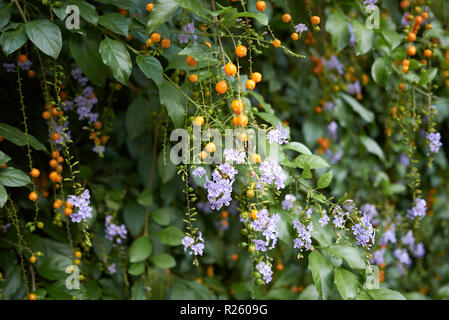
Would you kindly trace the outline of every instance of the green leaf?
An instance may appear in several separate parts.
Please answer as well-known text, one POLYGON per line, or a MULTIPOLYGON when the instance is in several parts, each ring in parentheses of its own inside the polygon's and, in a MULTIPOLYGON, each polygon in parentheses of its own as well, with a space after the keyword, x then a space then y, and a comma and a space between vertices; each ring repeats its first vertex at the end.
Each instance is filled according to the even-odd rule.
POLYGON ((261 118, 266 122, 272 125, 272 126, 276 126, 277 124, 283 122, 273 114, 265 112, 258 112, 254 114, 258 116, 261 118))
POLYGON ((367 28, 365 28, 367 27, 356 20, 352 20, 352 25, 357 44, 358 44, 356 51, 357 55, 361 55, 365 54, 371 50, 374 39, 374 31, 367 28))
POLYGON ((116 79, 123 84, 127 85, 129 77, 131 73, 132 69, 132 64, 130 55, 124 44, 121 42, 107 37, 100 43, 99 50, 100 54, 104 63, 111 68, 112 73, 115 79, 116 79))
POLYGON ((283 146, 284 149, 288 149, 296 151, 303 154, 312 154, 308 147, 301 143, 293 141, 288 144, 283 146))
POLYGON ((175 266, 176 266, 176 261, 171 255, 164 253, 158 255, 150 257, 150 261, 153 262, 154 265, 160 268, 171 268, 175 266))
POLYGON ((0 29, 1 29, 8 24, 9 21, 11 16, 10 10, 10 6, 8 4, 4 3, 0 3, 0 29))
POLYGON ((183 95, 181 94, 175 86, 168 81, 164 79, 160 86, 160 90, 159 95, 161 104, 165 106, 167 110, 169 116, 177 129, 183 126, 185 118, 185 104, 183 95))
POLYGON ((199 17, 206 18, 206 16, 204 12, 204 7, 202 3, 198 0, 176 0, 179 6, 196 15, 199 17))
POLYGON ((6 190, 3 186, 4 185, 0 185, 0 208, 2 208, 4 206, 8 199, 7 191, 6 190))
MULTIPOLYGON (((0 134, 5 139, 19 146, 25 146, 28 140, 26 134, 17 128, 9 125, 5 123, 0 123, 0 134)), ((32 135, 28 134, 30 146, 37 150, 42 151, 47 151, 46 147, 41 143, 32 135)))
POLYGON ((163 229, 157 232, 157 235, 161 242, 166 245, 175 246, 179 245, 184 237, 184 233, 178 228, 173 226, 169 226, 169 227, 163 229))
POLYGON ((351 268, 356 269, 365 269, 366 267, 365 261, 363 257, 363 255, 359 249, 353 247, 339 246, 332 246, 332 247, 325 249, 328 251, 332 254, 346 261, 351 268))
POLYGON ((166 183, 170 181, 176 174, 176 172, 177 166, 170 161, 168 159, 164 165, 164 157, 163 153, 160 153, 157 160, 158 160, 157 164, 158 168, 158 172, 161 179, 163 183, 166 183))
POLYGON ((422 74, 418 84, 421 85, 425 85, 432 81, 436 77, 438 70, 437 68, 431 68, 427 70, 422 74))
POLYGON ((10 161, 11 159, 11 158, 1 151, 0 152, 0 166, 10 161))
POLYGON ((20 48, 26 43, 28 39, 27 35, 25 31, 25 26, 21 23, 15 30, 5 31, 2 34, 0 38, 0 43, 5 54, 8 55, 14 52, 20 48))
POLYGON ((129 252, 129 259, 130 263, 137 263, 143 261, 149 257, 152 251, 152 244, 150 240, 147 236, 143 236, 134 241, 131 246, 129 252))
POLYGON ((400 45, 403 39, 403 36, 400 34, 394 31, 390 30, 383 30, 382 29, 381 34, 389 46, 391 50, 393 50, 400 45))
POLYGON ((90 81, 91 81, 95 84, 102 86, 104 85, 108 70, 104 64, 98 50, 98 42, 92 38, 86 37, 82 37, 78 35, 72 35, 70 39, 69 44, 70 50, 76 62, 90 81))
POLYGON ((361 136, 360 139, 363 145, 364 145, 368 152, 373 154, 383 161, 385 161, 385 157, 382 149, 377 142, 373 139, 367 136, 361 136))
POLYGON ((116 33, 125 37, 127 37, 129 33, 129 22, 128 18, 125 17, 119 13, 114 12, 112 13, 107 13, 100 17, 98 21, 98 24, 116 33))
POLYGON ((145 208, 142 206, 134 202, 130 202, 125 205, 123 211, 123 215, 126 226, 129 231, 134 238, 141 232, 145 222, 145 208))
POLYGON ((160 208, 151 212, 152 217, 155 221, 157 223, 160 225, 164 226, 169 225, 171 218, 175 216, 177 211, 173 208, 169 207, 163 207, 165 208, 160 208))
POLYGON ((28 175, 23 172, 20 170, 11 167, 8 167, 0 169, 0 185, 2 185, 8 187, 19 187, 24 186, 31 183, 31 180, 28 175))
POLYGON ((341 268, 335 268, 334 273, 334 282, 342 298, 346 300, 355 298, 357 294, 359 282, 357 276, 348 270, 341 268))
POLYGON ((233 15, 233 17, 231 18, 235 19, 243 17, 247 17, 256 19, 260 24, 265 26, 268 25, 269 19, 268 21, 268 17, 266 14, 259 12, 253 13, 255 12, 251 12, 245 11, 247 12, 240 12, 237 14, 233 15))
POLYGON ((297 157, 293 162, 298 167, 304 169, 307 165, 309 169, 318 169, 320 168, 329 167, 329 165, 324 159, 317 155, 310 154, 302 154, 297 157))
POLYGON ((348 27, 348 22, 345 17, 343 13, 339 10, 335 10, 329 17, 326 22, 325 28, 327 32, 331 34, 332 45, 333 44, 337 51, 339 51, 346 47, 349 43, 350 39, 350 33, 348 27))
POLYGON ((406 298, 399 292, 394 290, 388 289, 371 289, 367 290, 364 290, 360 295, 356 297, 356 299, 365 300, 370 300, 368 299, 377 300, 406 300, 406 298))
POLYGON ((214 63, 218 63, 217 62, 216 58, 215 58, 212 50, 207 46, 205 44, 193 43, 193 44, 181 50, 178 54, 178 56, 192 56, 196 61, 197 59, 198 62, 203 61, 214 63))
POLYGON ((340 95, 346 103, 350 105, 354 112, 358 113, 361 117, 364 120, 369 123, 374 121, 374 113, 367 109, 351 96, 347 94, 343 93, 340 93, 340 95))
POLYGON ((257 101, 267 113, 269 113, 273 114, 274 112, 270 104, 266 103, 263 96, 260 94, 256 92, 249 90, 245 92, 254 97, 257 101))
POLYGON ((99 18, 99 16, 96 10, 94 5, 81 0, 67 0, 58 8, 52 6, 53 10, 60 20, 64 21, 68 15, 66 12, 67 7, 70 5, 74 5, 79 8, 80 16, 85 20, 93 25, 97 25, 99 18))
POLYGON ((62 47, 62 39, 61 32, 58 26, 48 20, 44 19, 40 19, 31 21, 26 24, 26 31, 29 38, 33 44, 37 47, 44 53, 54 58, 58 57, 62 47))
POLYGON ((153 201, 153 197, 151 189, 146 189, 140 194, 137 200, 138 203, 146 207, 150 206, 151 205, 153 201))
POLYGON ((129 268, 128 271, 128 273, 135 276, 139 276, 140 275, 144 272, 145 266, 144 262, 140 262, 138 263, 132 263, 129 268))
POLYGON ((391 58, 387 57, 380 57, 378 58, 377 58, 372 66, 371 71, 372 76, 375 82, 380 85, 384 87, 386 86, 388 78, 389 78, 392 72, 392 62, 391 58))
POLYGON ((310 253, 308 258, 309 262, 308 266, 312 273, 312 277, 316 287, 320 299, 326 299, 328 296, 331 289, 332 266, 330 262, 318 252, 316 251, 310 253))
POLYGON ((163 70, 162 66, 159 61, 159 60, 152 56, 148 55, 139 55, 136 57, 136 61, 139 68, 145 76, 153 80, 158 86, 162 83, 163 79, 163 70))
POLYGON ((151 13, 150 18, 147 25, 147 33, 150 34, 156 30, 159 26, 167 21, 175 12, 179 8, 178 3, 174 0, 158 0, 154 8, 151 13))
POLYGON ((57 254, 52 255, 44 258, 44 260, 38 269, 38 274, 48 280, 54 280, 65 279, 69 276, 65 271, 67 267, 73 265, 72 260, 68 257, 63 255, 57 254))
POLYGON ((328 171, 319 178, 317 187, 318 189, 322 189, 327 188, 330 184, 332 180, 333 176, 333 172, 332 171, 328 171))
POLYGON ((149 122, 150 113, 150 109, 149 104, 146 99, 145 100, 141 95, 134 100, 128 108, 126 114, 126 126, 129 138, 134 139, 138 137, 145 132, 149 122))

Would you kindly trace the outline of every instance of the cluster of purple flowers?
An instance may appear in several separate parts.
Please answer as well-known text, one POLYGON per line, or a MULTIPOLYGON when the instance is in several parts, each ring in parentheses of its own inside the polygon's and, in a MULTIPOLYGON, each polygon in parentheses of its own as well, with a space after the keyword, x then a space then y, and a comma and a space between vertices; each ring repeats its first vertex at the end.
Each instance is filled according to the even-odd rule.
POLYGON ((116 244, 121 244, 127 237, 127 230, 124 224, 120 225, 119 225, 112 223, 113 216, 109 215, 105 218, 105 222, 106 230, 105 229, 106 234, 105 238, 113 242, 114 242, 114 238, 116 244))
POLYGON ((344 71, 343 70, 343 65, 338 59, 335 55, 332 55, 329 60, 324 60, 323 63, 328 70, 337 70, 337 72, 341 75, 343 75, 344 71))
POLYGON ((227 163, 231 163, 236 162, 237 164, 241 164, 245 162, 245 152, 234 149, 225 149, 224 152, 225 160, 227 163))
POLYGON ((277 225, 280 220, 280 214, 274 214, 270 217, 269 213, 267 209, 261 209, 257 214, 257 218, 249 224, 253 230, 258 232, 262 232, 262 234, 265 238, 265 240, 253 240, 256 250, 265 252, 267 249, 270 250, 274 248, 277 242, 277 239, 279 234, 276 230, 277 225), (270 245, 271 240, 271 247, 270 245))
POLYGON ((303 224, 297 219, 296 218, 293 222, 293 226, 296 231, 297 231, 298 235, 298 237, 293 240, 294 248, 299 248, 301 252, 304 247, 305 249, 306 250, 310 250, 312 242, 311 237, 311 231, 313 231, 313 225, 311 222, 307 227, 303 224))
POLYGON ((260 261, 256 266, 256 268, 258 271, 262 276, 265 284, 270 282, 272 279, 273 272, 271 269, 271 265, 263 261, 260 261))
POLYGON ((281 204, 282 204, 282 209, 285 210, 290 210, 293 206, 295 200, 296 202, 296 197, 292 194, 287 194, 281 204))
POLYGON ((31 60, 28 59, 24 62, 22 62, 18 61, 17 64, 23 71, 27 71, 31 69, 32 64, 31 60))
POLYGON ((219 167, 212 172, 212 181, 206 175, 206 182, 204 185, 208 192, 208 196, 207 197, 212 209, 219 210, 221 209, 223 205, 228 206, 232 200, 231 194, 232 192, 232 186, 235 180, 235 176, 238 172, 233 166, 227 163, 225 163, 218 166, 219 167))
POLYGON ((376 4, 377 0, 362 0, 362 5, 366 7, 372 7, 376 4))
POLYGON ((382 265, 380 264, 384 263, 384 255, 386 250, 385 248, 381 248, 381 249, 374 251, 373 256, 373 260, 372 258, 371 263, 373 263, 377 265, 382 265))
MULTIPOLYGON (((69 121, 66 121, 61 123, 53 121, 52 120, 49 124, 51 129, 49 134, 51 135, 51 134, 55 132, 58 133, 59 137, 60 138, 55 141, 54 141, 57 145, 62 146, 69 144, 71 141, 71 133, 69 129, 69 121)), ((49 141, 52 142, 51 137, 50 137, 49 141)))
POLYGON ((87 77, 83 77, 83 74, 81 68, 77 68, 71 71, 71 73, 72 77, 80 83, 80 85, 84 87, 88 82, 89 81, 87 77))
POLYGON ((185 25, 184 25, 182 29, 183 29, 184 33, 180 33, 178 36, 178 39, 180 43, 188 43, 191 38, 193 42, 197 41, 198 36, 194 34, 195 32, 194 21, 192 21, 192 22, 185 25))
POLYGON ((362 88, 359 80, 358 80, 353 83, 348 84, 348 93, 352 95, 356 95, 361 93, 362 88))
POLYGON ((394 256, 398 259, 401 267, 408 266, 406 267, 410 266, 412 262, 409 255, 407 251, 407 249, 403 248, 404 249, 396 248, 394 252, 394 256))
POLYGON ((406 235, 401 238, 402 244, 408 246, 410 249, 414 257, 421 258, 424 256, 425 252, 424 244, 422 242, 415 244, 415 239, 411 230, 409 230, 406 235))
POLYGON ((301 23, 298 24, 294 26, 295 32, 300 33, 302 33, 308 30, 308 28, 305 24, 301 23))
POLYGON ((354 235, 356 236, 357 244, 366 247, 375 242, 375 231, 371 223, 370 218, 367 214, 363 215, 361 219, 361 223, 358 223, 352 226, 353 234, 354 235))
POLYGON ((378 212, 375 205, 374 204, 366 203, 360 207, 360 211, 362 215, 367 215, 374 225, 377 225, 379 221, 374 218, 378 217, 378 212))
POLYGON ((67 201, 73 206, 73 207, 78 208, 77 212, 72 213, 70 216, 72 222, 78 223, 82 221, 87 221, 87 220, 92 218, 92 208, 90 205, 90 194, 88 189, 86 189, 82 194, 78 196, 74 195, 69 196, 67 201))
POLYGON ((202 234, 199 230, 196 243, 195 244, 195 239, 187 235, 183 238, 182 243, 184 246, 184 251, 187 251, 188 247, 190 250, 189 254, 192 255, 192 254, 196 256, 198 255, 202 256, 203 255, 204 245, 204 240, 202 236, 202 234))
POLYGON ((434 153, 438 153, 439 151, 439 149, 443 144, 440 142, 441 136, 439 132, 431 132, 427 134, 426 139, 428 140, 429 144, 430 151, 434 153))
POLYGON ((89 86, 84 88, 81 95, 77 96, 74 101, 77 106, 77 112, 79 116, 79 120, 87 119, 90 124, 98 120, 98 113, 92 113, 92 109, 98 100, 93 94, 93 88, 89 86))
POLYGON ((271 158, 267 158, 259 167, 260 172, 260 176, 259 180, 256 185, 258 189, 262 189, 264 186, 264 184, 270 184, 275 183, 277 190, 285 187, 284 183, 287 178, 287 176, 279 164, 275 160, 271 158))
POLYGON ((407 210, 407 217, 413 220, 417 217, 422 218, 425 216, 426 212, 426 202, 424 199, 416 198, 414 204, 415 204, 413 208, 412 206, 412 209, 407 210))
POLYGON ((201 178, 206 174, 206 170, 202 167, 201 166, 197 168, 192 171, 192 175, 195 177, 201 178))
POLYGON ((393 244, 397 242, 396 234, 395 232, 396 226, 397 225, 393 224, 385 231, 380 239, 380 245, 387 245, 389 242, 393 244))
POLYGON ((6 72, 10 73, 15 72, 15 64, 13 63, 3 63, 3 67, 5 68, 6 72))
POLYGON ((320 219, 319 220, 320 225, 323 227, 327 225, 329 223, 330 219, 328 215, 327 215, 325 210, 322 210, 322 215, 320 219))
POLYGON ((346 215, 347 215, 338 204, 335 208, 335 213, 332 222, 333 223, 335 228, 343 228, 345 224, 346 220, 346 215))
POLYGON ((267 138, 271 144, 275 142, 279 144, 288 144, 289 142, 287 141, 288 131, 287 129, 282 127, 282 126, 279 122, 276 126, 276 129, 271 129, 267 134, 267 138))

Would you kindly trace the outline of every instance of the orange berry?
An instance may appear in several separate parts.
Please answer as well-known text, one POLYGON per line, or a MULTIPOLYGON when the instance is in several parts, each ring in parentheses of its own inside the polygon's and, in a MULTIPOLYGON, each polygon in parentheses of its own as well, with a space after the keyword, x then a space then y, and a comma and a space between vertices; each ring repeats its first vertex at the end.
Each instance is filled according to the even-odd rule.
POLYGON ((198 80, 198 76, 195 74, 191 74, 189 77, 189 81, 193 83, 196 83, 198 80))
POLYGON ((399 83, 398 88, 399 90, 403 90, 405 88, 405 84, 403 83, 399 83))
POLYGON ((33 168, 30 173, 30 175, 34 178, 38 178, 40 175, 40 171, 38 170, 39 169, 33 168))
POLYGON ((254 90, 256 86, 256 84, 254 80, 250 79, 249 78, 246 82, 246 88, 249 90, 254 90))
POLYGON ((261 160, 261 158, 259 154, 255 153, 256 154, 252 154, 251 157, 251 161, 255 163, 259 163, 261 160))
POLYGON ((235 76, 237 72, 237 67, 231 62, 230 62, 226 64, 224 68, 225 73, 229 76, 235 76))
POLYGON ((278 271, 282 271, 284 268, 283 264, 282 263, 278 263, 276 266, 276 268, 278 271))
POLYGON ((50 160, 49 164, 52 168, 56 168, 58 164, 58 161, 54 159, 50 160))
POLYGON ((239 114, 237 117, 237 125, 240 126, 246 126, 248 123, 248 118, 247 116, 243 114, 239 114))
POLYGON ((246 132, 242 132, 238 135, 240 136, 238 137, 241 142, 245 142, 248 141, 248 134, 246 132))
POLYGON ((425 20, 429 18, 429 14, 426 10, 426 12, 423 12, 421 15, 421 17, 425 20))
POLYGON ((286 13, 282 15, 282 21, 285 23, 287 23, 291 21, 291 17, 290 14, 286 13))
POLYGON ((242 45, 238 45, 235 49, 235 52, 237 56, 241 58, 245 56, 246 56, 247 52, 247 48, 246 47, 242 45))
POLYGON ((258 210, 254 209, 252 209, 250 213, 251 213, 251 218, 253 219, 257 219, 257 216, 258 210))
POLYGON ((232 109, 235 114, 239 114, 243 112, 244 110, 244 105, 242 101, 240 100, 234 100, 233 102, 232 100, 231 107, 232 109))
POLYGON ((33 70, 29 70, 28 73, 28 77, 30 78, 34 78, 36 74, 37 73, 33 70))
POLYGON ((236 254, 232 254, 231 257, 232 262, 233 261, 237 261, 238 259, 238 255, 236 254))
POLYGON ((51 113, 49 111, 45 111, 42 113, 42 117, 46 120, 49 120, 51 117, 51 113))
POLYGON ((411 33, 408 34, 408 41, 413 42, 416 40, 416 34, 411 32, 411 33))
POLYGON ((404 59, 402 63, 403 66, 409 66, 410 64, 410 60, 406 59, 404 59))
POLYGON ((24 54, 20 54, 18 58, 18 62, 23 63, 27 62, 28 59, 26 55, 24 54))
POLYGON ((198 117, 195 117, 193 121, 194 125, 198 126, 202 126, 204 123, 205 122, 204 117, 200 116, 196 116, 198 117))
POLYGON ((281 45, 281 41, 277 39, 274 39, 272 43, 275 48, 279 48, 281 45))
POLYGON ((38 199, 38 195, 37 193, 33 191, 33 192, 30 193, 28 197, 30 201, 36 201, 38 199))
POLYGON ((408 55, 413 56, 416 54, 416 47, 412 46, 409 46, 407 50, 408 55))
POLYGON ((72 208, 72 204, 68 201, 67 200, 65 206, 71 208, 72 208))
POLYGON ((266 2, 264 1, 257 1, 256 6, 257 10, 261 12, 264 12, 265 11, 267 6, 266 7, 266 2))
POLYGON ((409 69, 409 67, 407 66, 403 66, 402 70, 404 73, 408 73, 409 69))
POLYGON ((37 261, 37 257, 33 255, 32 255, 29 260, 31 264, 32 263, 35 263, 37 261))
POLYGON ((57 182, 59 179, 59 175, 56 171, 52 171, 49 175, 50 180, 54 182, 57 182))
POLYGON ((102 123, 100 121, 96 121, 94 124, 94 128, 97 130, 100 130, 102 127, 102 123))
POLYGON ((75 259, 74 261, 74 265, 76 265, 76 266, 80 264, 82 262, 78 259, 75 259))
POLYGON ((186 63, 187 65, 192 67, 196 65, 197 63, 197 61, 191 56, 187 56, 185 62, 186 60, 186 63))
POLYGON ((299 34, 295 32, 293 33, 292 33, 290 37, 293 41, 297 41, 299 38, 299 34))
POLYGON ((311 19, 311 21, 312 25, 316 26, 316 25, 320 24, 320 17, 316 16, 312 16, 311 19))
POLYGON ((154 3, 148 3, 146 6, 146 11, 148 12, 152 12, 152 11, 154 8, 154 3))
POLYGON ((262 74, 258 72, 255 72, 251 75, 251 79, 256 83, 258 83, 262 81, 262 74))
POLYGON ((221 217, 225 219, 228 218, 229 214, 229 212, 225 210, 221 212, 221 217))
POLYGON ((60 137, 58 133, 57 132, 53 132, 51 135, 51 139, 54 141, 60 140, 59 139, 60 137))
POLYGON ((210 142, 206 144, 205 148, 208 153, 212 153, 215 152, 216 149, 216 145, 212 142, 210 142))
POLYGON ((59 209, 62 206, 63 202, 61 199, 56 199, 53 204, 53 208, 55 209, 59 209))
POLYGON ((432 55, 432 50, 428 49, 427 48, 424 52, 424 56, 427 58, 430 58, 432 55))
POLYGON ((82 256, 82 255, 81 251, 76 251, 75 254, 76 259, 77 258, 81 258, 82 256))
POLYGON ((59 151, 53 151, 52 154, 52 158, 58 158, 60 154, 59 155, 59 151))
POLYGON ((118 9, 120 14, 126 17, 128 14, 128 10, 122 9, 120 8, 118 9))
POLYGON ((171 40, 167 38, 164 38, 163 40, 162 38, 161 45, 164 48, 169 48, 171 45, 171 40))
POLYGON ((73 209, 69 207, 66 207, 64 210, 64 214, 67 216, 69 216, 73 213, 73 209))
POLYGON ((150 38, 153 43, 159 43, 161 39, 161 35, 158 33, 153 33, 150 38))
POLYGON ((227 90, 227 83, 223 80, 222 80, 218 82, 217 83, 215 87, 216 92, 220 94, 225 94, 227 90))
POLYGON ((31 294, 29 294, 28 299, 29 300, 37 300, 37 295, 33 293, 31 294))
POLYGON ((423 18, 421 16, 417 16, 415 19, 416 24, 421 25, 423 22, 423 18))
POLYGON ((201 151, 200 153, 200 157, 203 161, 204 160, 210 155, 206 152, 204 151, 201 151))

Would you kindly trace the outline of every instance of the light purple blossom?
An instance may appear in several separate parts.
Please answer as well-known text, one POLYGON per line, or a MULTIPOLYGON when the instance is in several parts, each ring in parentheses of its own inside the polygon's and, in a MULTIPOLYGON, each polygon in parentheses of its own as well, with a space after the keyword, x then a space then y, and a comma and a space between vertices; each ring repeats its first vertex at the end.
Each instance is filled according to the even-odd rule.
POLYGON ((262 189, 264 184, 271 185, 269 184, 275 183, 277 190, 285 187, 284 183, 287 178, 287 176, 279 164, 272 158, 268 158, 259 166, 260 173, 260 177, 258 182, 256 186, 258 189, 262 189))
POLYGON ((191 237, 186 235, 181 242, 184 247, 184 251, 188 250, 186 249, 188 248, 194 243, 194 239, 191 237))
POLYGON ((295 32, 300 33, 302 33, 308 30, 308 28, 305 24, 301 23, 298 24, 294 26, 295 32))
POLYGON ((350 35, 350 46, 355 46, 356 42, 356 38, 353 30, 352 24, 348 22, 348 28, 350 35))
POLYGON ((117 244, 121 244, 127 237, 127 230, 125 224, 119 225, 112 223, 112 219, 113 219, 112 215, 108 215, 106 218, 105 222, 106 230, 105 229, 106 234, 105 238, 117 244))
POLYGON ((276 125, 276 129, 271 129, 267 134, 267 138, 271 144, 275 142, 279 144, 288 144, 287 138, 288 134, 288 130, 285 128, 279 123, 276 125))
POLYGON ((418 198, 416 198, 414 204, 415 204, 413 208, 412 206, 412 209, 407 210, 407 217, 413 220, 417 217, 421 218, 425 216, 426 212, 426 201, 422 199, 418 198))
POLYGON ((327 225, 330 220, 330 219, 326 213, 327 212, 323 210, 322 212, 322 216, 319 220, 320 225, 323 227, 327 225))
POLYGON ((49 136, 50 140, 48 141, 53 141, 51 138, 51 134, 55 132, 58 133, 59 137, 56 141, 54 141, 57 145, 62 146, 63 146, 70 143, 71 141, 71 133, 69 129, 69 123, 68 121, 60 123, 53 120, 50 124, 51 130, 49 133, 50 137, 49 136))
POLYGON ((361 93, 362 88, 358 79, 356 82, 348 84, 348 93, 350 93, 352 95, 356 95, 361 93))
POLYGON ((244 151, 240 151, 233 149, 225 149, 224 151, 225 161, 229 163, 237 162, 235 163, 240 164, 241 164, 245 162, 245 153, 244 151))
POLYGON ((297 219, 296 218, 293 222, 293 226, 296 231, 297 231, 298 237, 293 240, 294 248, 300 249, 301 252, 303 250, 301 249, 310 250, 311 248, 312 241, 311 238, 311 231, 313 231, 313 225, 311 222, 307 227, 303 224, 297 219))
POLYGON ((116 268, 116 264, 114 263, 112 263, 108 268, 109 275, 110 273, 111 275, 116 273, 117 272, 116 268))
POLYGON ((270 265, 263 261, 262 261, 256 265, 256 268, 258 271, 262 276, 265 284, 270 282, 272 280, 272 276, 273 272, 271 269, 271 265, 270 265))
POLYGON ((334 109, 335 105, 333 102, 326 102, 324 108, 325 109, 329 111, 332 111, 334 109))
POLYGON ((389 241, 390 242, 393 244, 397 242, 395 230, 396 227, 394 223, 393 225, 389 226, 391 227, 385 231, 382 236, 379 243, 381 244, 379 245, 387 245, 389 241))
POLYGON ((189 253, 191 256, 192 254, 196 256, 198 255, 202 256, 203 255, 204 245, 204 240, 202 236, 202 234, 199 230, 198 235, 196 241, 191 237, 186 235, 181 242, 184 246, 184 251, 185 251, 189 248, 191 249, 189 253))
POLYGON ((413 248, 415 243, 415 239, 411 230, 409 230, 406 235, 401 238, 402 243, 405 245, 411 247, 409 248, 413 248))
POLYGON ((332 121, 327 127, 327 129, 330 135, 335 142, 337 139, 337 137, 338 125, 336 121, 332 121))
POLYGON ((296 201, 296 197, 292 194, 287 194, 281 204, 282 204, 282 209, 285 210, 290 210, 293 206, 294 201, 296 201))
POLYGON ((192 173, 194 177, 198 177, 201 178, 206 174, 206 170, 204 168, 200 166, 201 167, 196 168, 192 173))
POLYGON ((88 188, 87 190, 86 188, 82 194, 78 196, 72 195, 68 197, 68 202, 74 207, 78 209, 78 210, 70 215, 72 222, 78 223, 82 221, 87 221, 87 220, 92 218, 92 208, 90 205, 90 194, 88 188))
POLYGON ((421 242, 420 241, 413 249, 413 256, 417 258, 421 258, 425 255, 425 251, 424 244, 421 242))
POLYGON ((23 62, 18 61, 17 64, 23 71, 27 71, 31 69, 32 64, 31 60, 28 59, 28 60, 22 63, 23 62))
POLYGON ((81 68, 78 67, 71 71, 71 73, 72 77, 80 83, 80 85, 84 87, 88 82, 89 81, 87 77, 83 77, 83 74, 81 68))
POLYGON ((230 165, 228 164, 222 164, 216 169, 212 172, 212 181, 206 175, 206 182, 204 185, 208 192, 208 196, 207 197, 212 209, 216 210, 220 210, 223 205, 228 206, 232 200, 231 194, 232 192, 232 186, 234 182, 234 176, 239 172, 230 165), (225 179, 223 175, 227 177, 225 179))
POLYGON ((431 132, 427 134, 426 139, 428 140, 429 144, 430 151, 434 153, 438 153, 439 149, 443 144, 440 142, 441 136, 439 132, 431 132))
POLYGON ((185 25, 184 25, 182 29, 183 29, 184 33, 180 33, 178 36, 178 39, 180 43, 188 43, 191 38, 194 42, 197 40, 198 36, 192 33, 195 33, 194 21, 192 19, 192 22, 185 25))
POLYGON ((352 226, 353 234, 354 235, 356 236, 357 244, 363 246, 361 247, 366 247, 370 245, 370 241, 373 245, 374 244, 375 238, 375 232, 368 215, 364 215, 361 219, 361 223, 358 223, 352 226))
POLYGON ((385 248, 381 248, 381 249, 374 251, 373 256, 373 260, 371 260, 375 263, 373 264, 380 265, 385 262, 384 261, 385 248))
POLYGON ((263 240, 261 240, 255 239, 257 240, 253 240, 254 246, 255 244, 255 249, 258 251, 265 252, 267 251, 266 244, 267 243, 263 240))
POLYGON ((337 70, 337 72, 341 75, 343 75, 344 71, 343 70, 343 65, 338 59, 335 55, 332 55, 329 60, 324 60, 324 62, 323 63, 328 70, 337 70))
POLYGON ((3 67, 5 68, 6 72, 10 73, 15 72, 15 64, 13 63, 3 63, 3 67))
POLYGON ((399 260, 400 264, 407 266, 410 266, 412 262, 411 261, 410 257, 406 249, 399 249, 399 248, 394 251, 394 256, 399 260))
POLYGON ((402 152, 401 155, 399 157, 399 161, 403 166, 407 167, 410 163, 410 158, 404 154, 402 152))

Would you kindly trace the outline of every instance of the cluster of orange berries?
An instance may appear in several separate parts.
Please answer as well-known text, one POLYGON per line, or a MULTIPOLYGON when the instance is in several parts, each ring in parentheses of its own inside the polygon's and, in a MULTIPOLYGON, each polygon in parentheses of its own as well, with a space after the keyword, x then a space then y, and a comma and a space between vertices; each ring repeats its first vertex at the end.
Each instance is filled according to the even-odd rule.
POLYGON ((161 38, 161 35, 158 33, 156 32, 151 34, 150 39, 149 37, 146 41, 146 47, 150 47, 154 45, 155 44, 160 43, 162 48, 168 49, 171 45, 171 40, 167 38, 161 38))
POLYGON ((229 212, 225 210, 224 209, 221 213, 221 218, 222 218, 220 222, 221 226, 224 228, 226 228, 229 224, 229 219, 228 221, 229 213, 229 212))
POLYGON ((327 150, 329 149, 330 145, 330 139, 328 138, 319 137, 317 140, 317 141, 320 146, 320 147, 317 151, 318 154, 321 155, 327 150))

